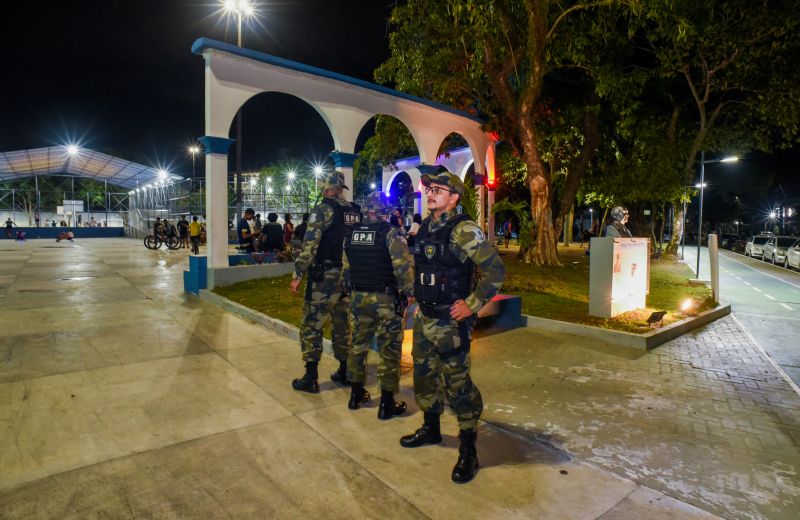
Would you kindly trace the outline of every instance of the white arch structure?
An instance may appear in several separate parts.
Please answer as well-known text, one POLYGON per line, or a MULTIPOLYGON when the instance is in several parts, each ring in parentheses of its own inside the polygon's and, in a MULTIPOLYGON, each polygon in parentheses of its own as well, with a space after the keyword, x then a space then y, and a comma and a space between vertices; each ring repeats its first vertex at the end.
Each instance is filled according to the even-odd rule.
POLYGON ((251 97, 264 92, 280 92, 298 97, 316 109, 328 126, 336 149, 331 155, 338 170, 343 173, 348 184, 352 186, 354 151, 359 131, 376 114, 390 115, 404 123, 415 140, 420 155, 418 169, 434 168, 440 143, 452 132, 460 134, 468 144, 476 165, 486 165, 486 169, 476 167, 476 175, 494 171, 494 164, 487 164, 487 157, 493 157, 494 142, 489 134, 481 130, 479 118, 453 108, 350 77, 206 38, 200 38, 192 45, 192 52, 203 56, 205 61, 205 136, 201 138, 206 154, 206 202, 209 269, 228 267, 227 236, 227 152, 232 140, 228 138, 231 123, 240 107, 251 97))

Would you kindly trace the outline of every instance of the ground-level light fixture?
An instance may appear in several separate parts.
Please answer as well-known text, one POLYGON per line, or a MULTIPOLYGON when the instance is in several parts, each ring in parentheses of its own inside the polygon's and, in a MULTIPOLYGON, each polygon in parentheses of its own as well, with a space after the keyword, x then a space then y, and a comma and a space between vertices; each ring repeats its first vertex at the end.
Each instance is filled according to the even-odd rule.
POLYGON ((268 176, 266 180, 267 183, 271 183, 272 181, 272 177, 270 176, 268 176))
POLYGON ((771 219, 775 219, 777 216, 776 212, 775 211, 771 211, 769 214, 769 218, 771 219))
POLYGON ((273 193, 273 188, 271 187, 270 186, 267 190, 268 193, 271 194, 273 193))
POLYGON ((320 176, 323 172, 323 170, 322 166, 318 165, 316 165, 313 167, 313 171, 315 176, 316 177, 320 176))
POLYGON ((253 187, 254 186, 257 184, 257 179, 254 177, 250 179, 250 183, 253 187))
POLYGON ((685 313, 689 312, 693 307, 694 306, 694 302, 692 298, 686 298, 681 304, 681 311, 685 313))
POLYGON ((296 175, 296 172, 294 171, 290 171, 287 173, 287 177, 290 181, 291 180, 295 179, 296 175))

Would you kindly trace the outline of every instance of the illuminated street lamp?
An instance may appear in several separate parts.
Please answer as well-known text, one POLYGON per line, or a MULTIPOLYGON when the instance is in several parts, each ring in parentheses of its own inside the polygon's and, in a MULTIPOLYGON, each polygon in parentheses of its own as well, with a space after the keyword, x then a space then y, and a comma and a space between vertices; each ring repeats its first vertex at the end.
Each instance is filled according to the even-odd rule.
POLYGON ((703 201, 704 189, 706 185, 704 179, 704 168, 705 164, 718 163, 724 163, 737 162, 739 158, 737 156, 727 157, 722 159, 705 161, 704 156, 704 151, 701 151, 700 166, 700 170, 701 176, 699 185, 700 193, 700 199, 698 225, 697 262, 696 263, 696 278, 699 279, 700 275, 700 253, 702 240, 703 206, 703 201))
POLYGON ((195 168, 196 157, 201 151, 199 145, 190 145, 187 149, 187 153, 191 156, 192 162, 192 177, 194 178, 196 173, 195 168))
POLYGON ((376 182, 375 184, 374 182, 370 184, 370 189, 375 190, 376 188, 376 182))

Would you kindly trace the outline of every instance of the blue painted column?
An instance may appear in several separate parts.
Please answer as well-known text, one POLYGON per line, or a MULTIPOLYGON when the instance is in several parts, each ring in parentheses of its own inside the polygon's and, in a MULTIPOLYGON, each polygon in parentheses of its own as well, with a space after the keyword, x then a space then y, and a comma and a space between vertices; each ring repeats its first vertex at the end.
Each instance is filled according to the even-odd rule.
POLYGON ((206 220, 208 268, 228 267, 228 198, 227 189, 228 167, 228 150, 234 140, 222 137, 210 136, 204 136, 198 139, 203 147, 206 158, 205 164, 206 190, 206 220))

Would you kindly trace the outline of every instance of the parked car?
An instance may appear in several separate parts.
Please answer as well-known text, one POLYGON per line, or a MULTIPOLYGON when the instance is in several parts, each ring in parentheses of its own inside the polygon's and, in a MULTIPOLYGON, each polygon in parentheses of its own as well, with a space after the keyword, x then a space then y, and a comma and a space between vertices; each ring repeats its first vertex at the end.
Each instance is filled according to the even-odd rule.
POLYGON ((718 242, 720 247, 724 249, 732 250, 734 243, 740 238, 734 234, 723 234, 719 236, 718 242))
POLYGON ((746 245, 745 250, 745 256, 749 256, 753 258, 763 258, 763 249, 764 245, 768 242, 771 237, 770 235, 757 235, 750 238, 746 245))
POLYGON ((740 239, 736 240, 732 245, 731 251, 736 252, 734 253, 744 254, 747 246, 748 240, 740 238, 740 239))
POLYGON ((774 264, 783 264, 785 260, 786 250, 790 247, 797 241, 797 238, 788 236, 772 236, 764 246, 762 258, 765 261, 770 261, 774 264))
POLYGON ((784 261, 784 267, 788 269, 795 268, 800 269, 800 238, 794 244, 787 249, 784 261))

